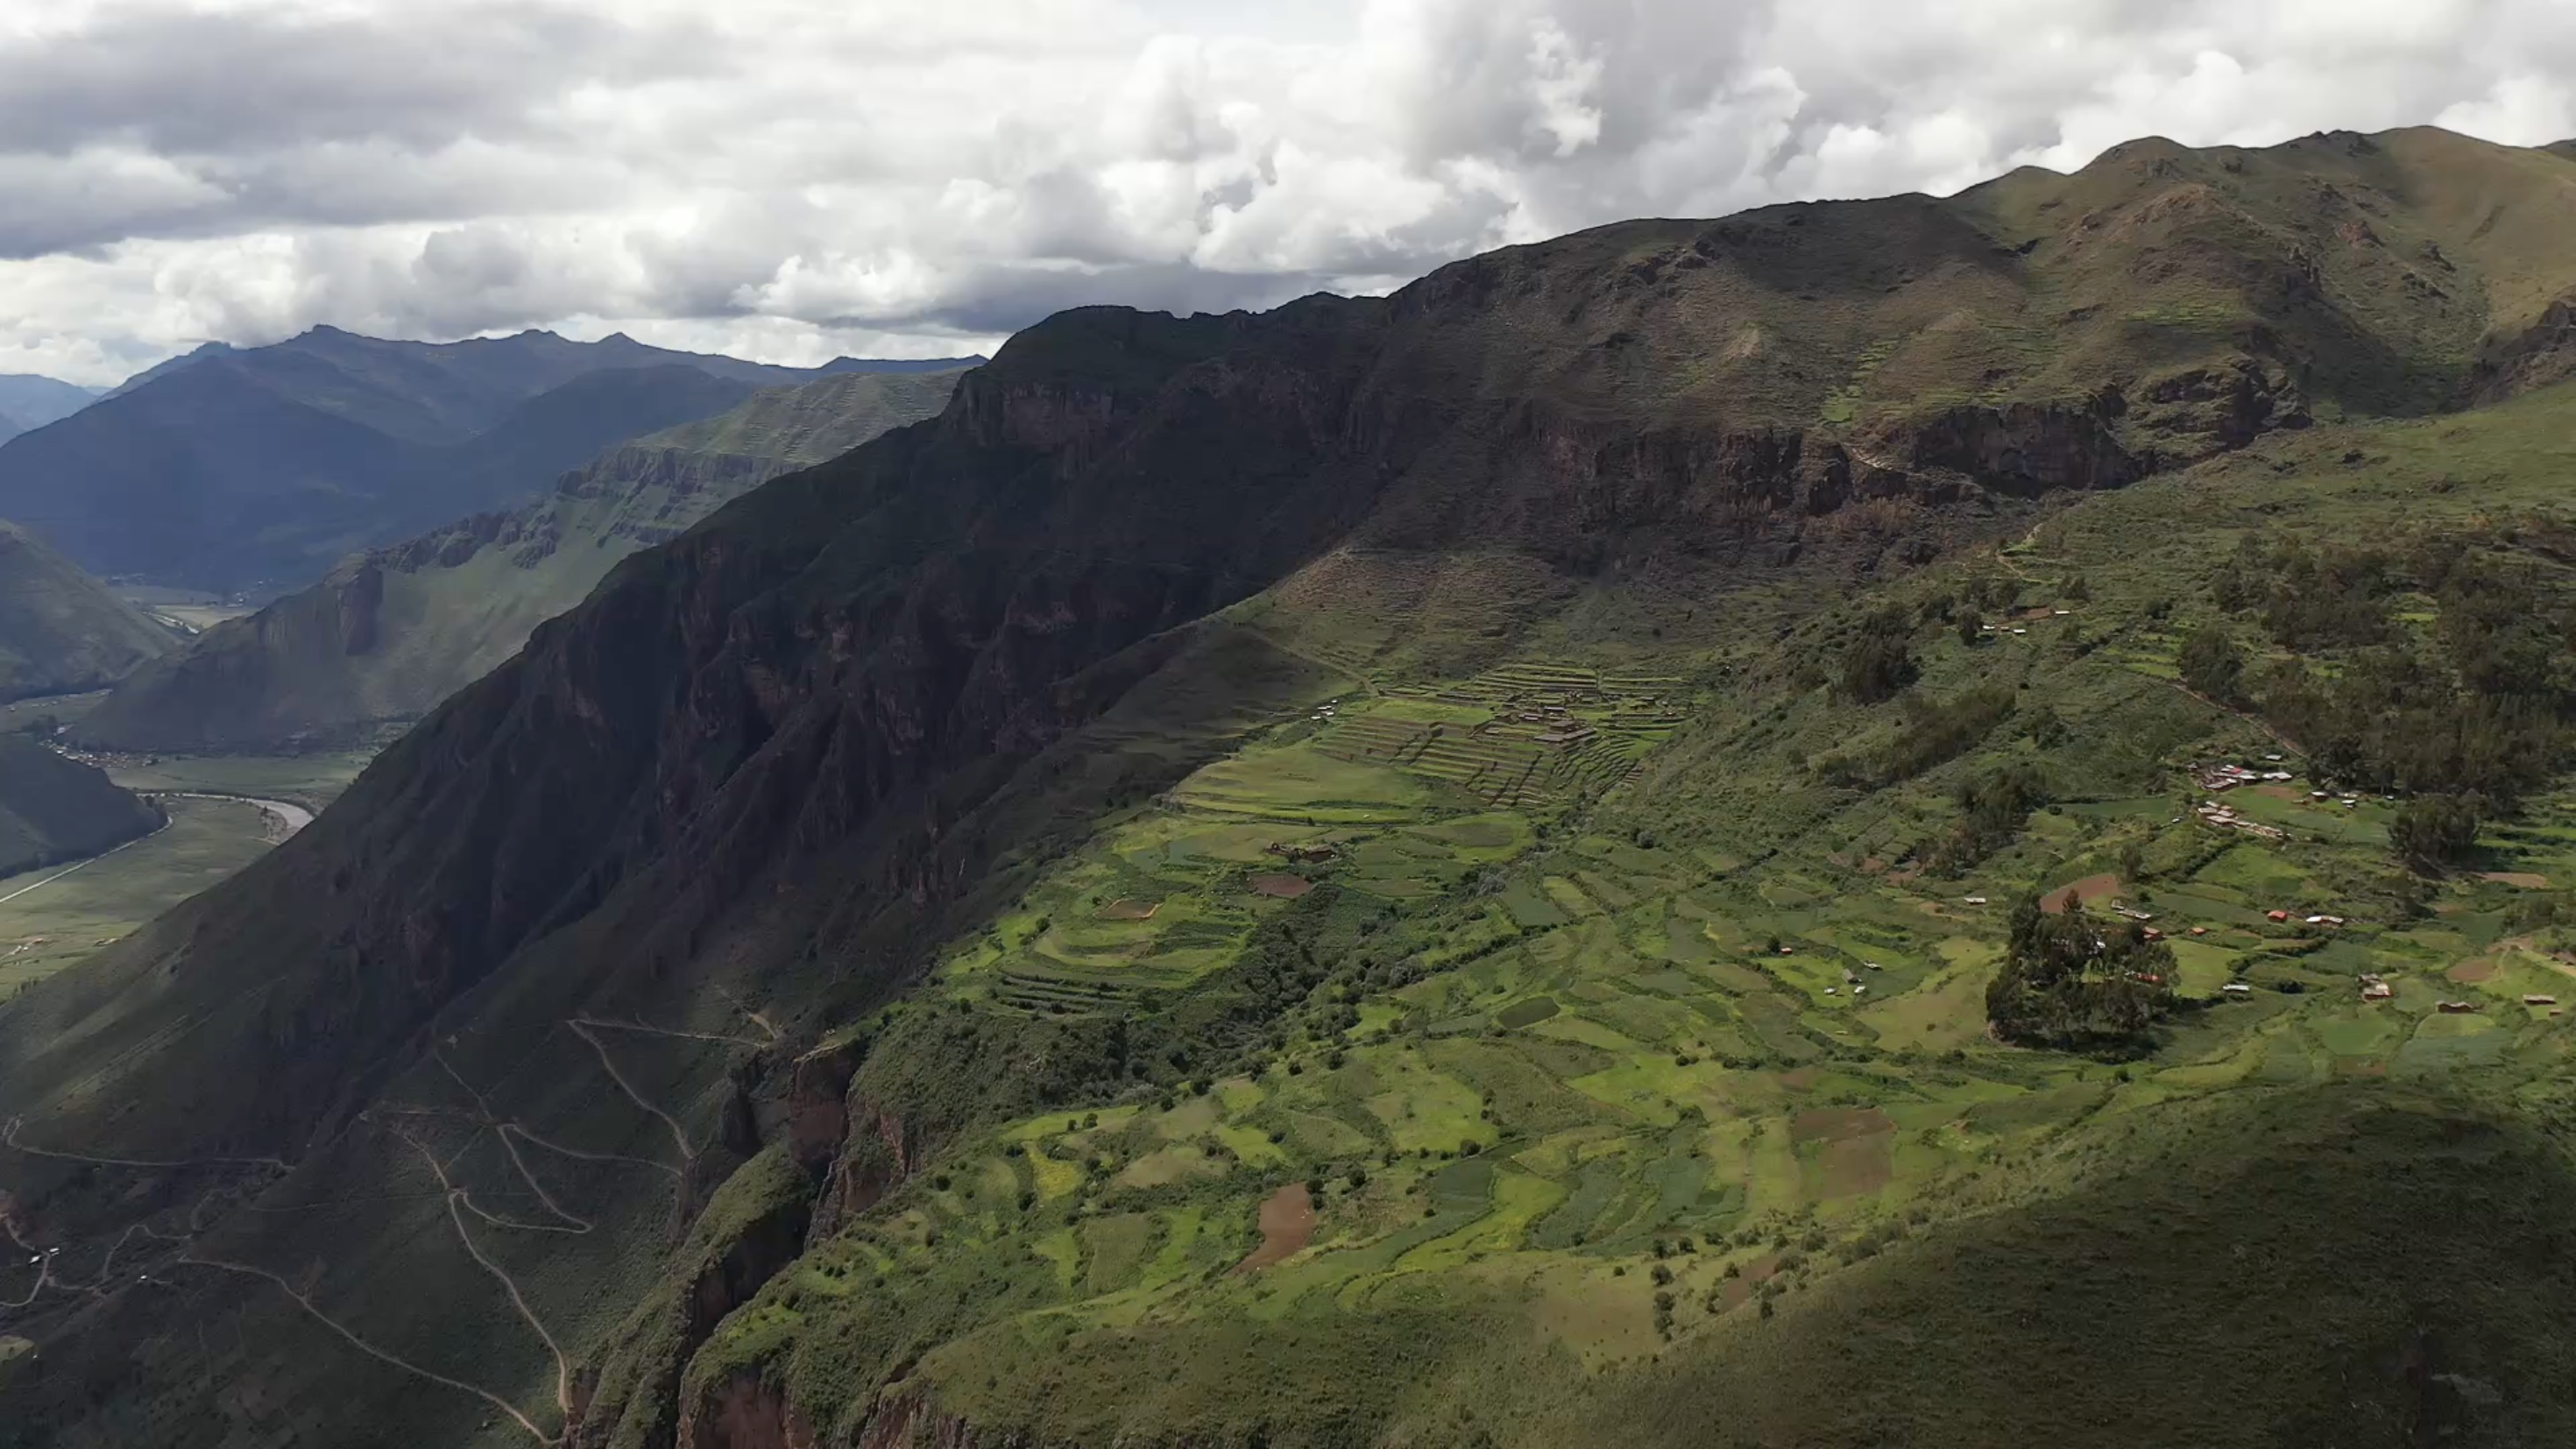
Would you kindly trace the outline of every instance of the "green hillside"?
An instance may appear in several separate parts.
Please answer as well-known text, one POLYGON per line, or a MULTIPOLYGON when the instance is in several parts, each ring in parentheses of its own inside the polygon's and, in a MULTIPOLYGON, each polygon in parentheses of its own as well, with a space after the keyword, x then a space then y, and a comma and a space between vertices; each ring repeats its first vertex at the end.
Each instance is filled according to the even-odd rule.
POLYGON ((140 666, 178 647, 180 641, 137 609, 119 599, 63 557, 11 523, 0 521, 0 703, 28 697, 96 689, 125 677, 140 666))
POLYGON ((2564 377, 2576 160, 2419 131, 2200 152, 2142 140, 2069 177, 2022 171, 1966 193, 1624 224, 1459 262, 1383 299, 1311 297, 1256 317, 1064 312, 961 378, 939 418, 766 483, 612 567, 586 598, 393 744, 317 821, 238 876, 0 1007, 0 1188, 31 1259, 0 1258, 1 1444, 1180 1447, 2535 1445, 2570 1438, 2576 965, 2576 380, 2564 377))
POLYGON ((158 828, 164 819, 161 812, 111 783, 98 769, 68 759, 21 735, 0 735, 0 879, 45 865, 91 856, 158 828))
POLYGON ((960 375, 951 373, 841 373, 801 386, 763 389, 726 413, 624 443, 559 480, 549 497, 514 512, 477 515, 402 544, 346 561, 324 580, 242 619, 224 622, 121 685, 75 726, 83 742, 122 750, 255 752, 333 742, 419 717, 520 650, 536 625, 576 605, 626 554, 671 537, 766 479, 827 459, 885 430, 936 414, 960 375))

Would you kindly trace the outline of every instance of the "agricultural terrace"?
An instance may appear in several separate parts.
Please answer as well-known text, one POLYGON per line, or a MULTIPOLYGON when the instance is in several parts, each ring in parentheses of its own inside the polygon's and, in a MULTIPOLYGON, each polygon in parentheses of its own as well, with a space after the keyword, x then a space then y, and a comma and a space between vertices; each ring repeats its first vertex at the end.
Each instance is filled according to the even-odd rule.
POLYGON ((1859 607, 1824 613, 1763 646, 1672 656, 1673 676, 1619 678, 1538 662, 1453 680, 1383 680, 1279 725, 1048 867, 1017 907, 948 953, 935 992, 881 1024, 1218 1020, 1246 955, 1267 940, 1311 960, 1323 983, 1244 1051, 1141 1064, 1125 1094, 972 1132, 725 1324, 697 1371, 783 1371, 817 1413, 866 1386, 867 1366, 828 1362, 829 1343, 938 1341, 916 1370, 970 1421, 1133 1428, 1137 1382, 1163 1383, 1150 1403, 1248 1405, 1298 1388, 1222 1373, 1268 1334, 1293 1335, 1310 1370, 1372 1381, 1454 1335, 1532 1329, 1592 1366, 1647 1359, 1982 1208, 2061 1191, 2115 1134, 2159 1141, 2230 1092, 2373 1081, 2532 1083, 2564 1072, 2574 1034, 2555 999, 2576 1000, 2576 797, 2552 786, 2481 829, 2473 862, 2433 878, 2399 868, 2389 844, 2403 800, 2331 784, 2253 708, 2221 706, 2176 684, 2178 650, 2210 606, 2188 591, 2243 526, 2275 531, 2328 510, 2354 529, 2423 527, 2429 434, 2384 429, 2385 468, 2257 458, 2091 500, 2018 543, 1916 575, 1890 602, 1920 673, 1902 698, 1858 708, 1831 683, 1863 623, 1859 607), (1986 1011, 2012 903, 2028 893, 2161 938, 2178 974, 2175 1010, 2131 1050, 2089 1056, 2000 1045, 1986 1011), (1976 823, 1983 781, 2020 771, 2034 782, 1993 830, 1976 823), (1738 685, 1688 702, 1677 682, 1716 661, 1738 685), (1972 593, 2012 622, 1999 634, 1945 614, 1972 593))

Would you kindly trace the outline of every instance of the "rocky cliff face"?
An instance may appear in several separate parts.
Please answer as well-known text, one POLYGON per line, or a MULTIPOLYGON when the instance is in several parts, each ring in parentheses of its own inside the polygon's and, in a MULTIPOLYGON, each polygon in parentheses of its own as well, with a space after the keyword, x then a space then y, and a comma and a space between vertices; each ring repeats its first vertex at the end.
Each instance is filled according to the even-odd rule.
POLYGON ((2484 341, 2465 389, 2466 399, 2473 404, 2493 403, 2576 375, 2576 299, 2562 298, 2551 303, 2531 326, 2500 336, 2492 336, 2484 341))

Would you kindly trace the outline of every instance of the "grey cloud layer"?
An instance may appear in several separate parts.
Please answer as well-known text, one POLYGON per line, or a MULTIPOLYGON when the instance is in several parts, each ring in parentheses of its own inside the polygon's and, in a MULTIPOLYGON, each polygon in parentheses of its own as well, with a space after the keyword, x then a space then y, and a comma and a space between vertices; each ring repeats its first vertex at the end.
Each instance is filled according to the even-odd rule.
POLYGON ((924 350, 1007 332, 1059 306, 1102 300, 1184 309, 1267 304, 1315 287, 1381 288, 1466 252, 1636 214, 1710 214, 1784 198, 1952 188, 2018 163, 2076 166, 2109 143, 2151 130, 2196 143, 2273 141, 2314 129, 2438 121, 2521 142, 2575 133, 2576 9, 2552 0, 2163 0, 1992 0, 1934 8, 1900 0, 1347 0, 1276 6, 1109 0, 727 0, 378 1, 317 11, 296 0, 204 10, 107 2, 46 32, 0 36, 0 315, 1 368, 103 372, 202 335, 254 342, 320 322, 437 336, 580 319, 825 353, 854 339, 924 350))
POLYGON ((629 28, 617 22, 613 8, 586 10, 559 3, 388 4, 364 16, 301 17, 289 11, 200 12, 174 6, 110 10, 92 24, 0 47, 0 150, 67 156, 95 146, 128 147, 166 156, 241 157, 275 148, 333 142, 392 141, 414 150, 433 150, 466 139, 527 138, 550 129, 539 117, 548 102, 581 85, 636 85, 698 70, 709 60, 705 34, 686 27, 629 28))

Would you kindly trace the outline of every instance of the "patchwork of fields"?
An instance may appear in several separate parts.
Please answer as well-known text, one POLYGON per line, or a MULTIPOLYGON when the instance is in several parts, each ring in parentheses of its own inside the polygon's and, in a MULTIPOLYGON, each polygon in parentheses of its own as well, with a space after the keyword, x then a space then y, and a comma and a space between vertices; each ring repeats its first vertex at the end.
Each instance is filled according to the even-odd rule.
MULTIPOLYGON (((1445 934, 1419 956, 1446 968, 1391 990, 1344 992, 1348 1007, 1280 1040, 1259 1074, 1222 1076, 1161 1100, 1020 1120, 966 1151, 814 1272, 837 1284, 893 1284, 961 1260, 1026 1264, 1024 1314, 941 1350, 924 1367, 966 1402, 1080 1334, 1232 1318, 1289 1323, 1497 1292, 1588 1365, 1624 1363, 1855 1261, 1990 1191, 1981 1175, 2085 1125, 2232 1089, 2447 1074, 2496 1063, 2547 1071, 2575 1042, 2546 996, 2576 997, 2576 956, 2557 933, 2515 924, 2535 892, 2576 875, 2576 798, 2546 800, 2490 842, 2506 868, 2457 879, 2417 918, 2397 923, 2353 903, 2376 889, 2392 805, 2313 800, 2307 779, 2229 793, 2236 810, 2284 830, 2276 842, 2209 825, 2190 810, 2198 795, 2078 798, 2035 814, 2020 843, 1958 881, 1895 870, 1903 810, 1850 811, 1793 848, 1766 854, 1578 832, 1559 794, 1519 811, 1405 753, 1352 748, 1467 705, 1462 688, 1342 700, 1329 723, 1212 765, 1056 868, 1015 912, 952 958, 941 979, 951 999, 1042 1013, 1150 1012, 1233 957, 1256 923, 1292 911, 1317 925, 1443 912, 1445 934), (2185 1007, 2153 1054, 2124 1062, 2011 1049, 1987 1038, 1984 995, 2014 896, 2063 887, 2094 911, 2125 910, 2172 940, 2185 1007), (1277 1219, 1301 1198, 1313 1216, 1285 1243, 1277 1219), (1285 875, 1316 888, 1291 900, 1261 886, 1285 875), (2363 1001, 2364 975, 2389 981, 2393 999, 2363 1001)), ((2213 757, 2262 745, 2221 729, 2213 757)))

